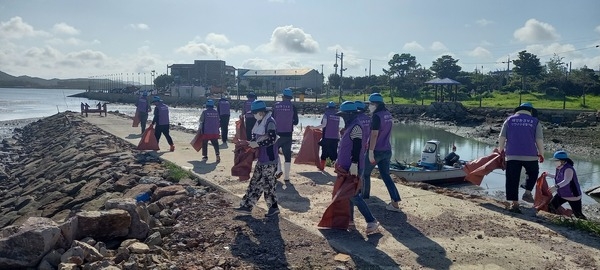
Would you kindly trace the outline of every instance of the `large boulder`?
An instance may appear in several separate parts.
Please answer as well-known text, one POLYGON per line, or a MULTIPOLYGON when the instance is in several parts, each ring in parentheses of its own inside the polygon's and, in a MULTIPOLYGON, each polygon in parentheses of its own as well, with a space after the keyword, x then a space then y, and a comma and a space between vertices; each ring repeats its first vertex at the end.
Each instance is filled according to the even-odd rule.
POLYGON ((131 218, 131 225, 129 229, 128 238, 144 239, 148 236, 149 230, 149 215, 148 211, 144 205, 138 205, 135 199, 131 198, 116 198, 114 199, 109 199, 105 204, 105 209, 119 209, 127 211, 131 218))
POLYGON ((77 235, 77 240, 86 237, 91 237, 95 239, 105 240, 127 236, 129 233, 129 228, 131 224, 131 217, 127 211, 118 209, 112 209, 104 211, 85 211, 76 214, 77 220, 77 226, 75 235, 77 235))
POLYGON ((16 233, 0 239, 0 269, 11 269, 29 267, 34 267, 38 264, 45 254, 52 250, 61 234, 61 231, 56 223, 48 218, 36 217, 29 217, 16 233))

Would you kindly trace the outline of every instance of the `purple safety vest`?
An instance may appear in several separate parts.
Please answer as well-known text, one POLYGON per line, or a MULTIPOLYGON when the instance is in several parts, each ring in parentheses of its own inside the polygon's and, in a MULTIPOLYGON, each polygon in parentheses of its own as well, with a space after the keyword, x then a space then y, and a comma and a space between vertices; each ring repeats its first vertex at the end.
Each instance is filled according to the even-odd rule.
POLYGON ((293 106, 290 100, 285 100, 275 104, 274 109, 274 114, 275 120, 277 124, 277 133, 284 132, 293 132, 293 106))
MULTIPOLYGON (((278 150, 275 144, 274 144, 270 146, 259 146, 258 153, 257 164, 265 165, 274 163, 275 162, 277 157, 278 157, 278 150), (268 152, 269 151, 271 151, 274 158, 272 161, 269 157, 268 152)), ((272 116, 267 119, 260 120, 263 121, 267 121, 267 123, 265 123, 265 134, 263 135, 257 136, 259 135, 254 135, 255 138, 256 136, 257 141, 261 141, 261 136, 268 136, 268 127, 270 123, 276 123, 272 116)), ((260 124, 257 121, 256 125, 260 124)))
POLYGON ((218 135, 219 133, 219 116, 217 112, 214 108, 208 108, 202 112, 203 116, 204 116, 203 129, 203 134, 212 135, 218 135))
POLYGON ((146 97, 140 97, 136 105, 137 105, 137 109, 135 110, 138 112, 145 113, 149 112, 147 111, 148 107, 148 102, 146 97))
POLYGON ((332 108, 327 108, 324 114, 324 117, 327 121, 325 128, 324 126, 324 131, 323 138, 330 139, 339 139, 339 130, 340 116, 334 115, 336 114, 336 110, 332 108))
POLYGON ((219 115, 230 115, 230 103, 226 100, 220 100, 218 103, 218 107, 219 115))
POLYGON ((158 121, 157 125, 169 125, 169 109, 167 105, 161 102, 160 102, 156 104, 155 110, 158 110, 158 116, 159 114, 158 121))
POLYGON ((364 164, 365 160, 364 156, 368 148, 368 142, 370 135, 370 131, 371 119, 368 115, 364 113, 360 113, 357 117, 357 118, 361 125, 362 129, 362 142, 363 146, 361 149, 360 153, 359 164, 360 168, 364 168, 364 164))
POLYGON ((573 167, 569 163, 565 163, 561 169, 556 169, 555 180, 555 185, 564 180, 564 174, 566 169, 569 168, 573 170, 573 178, 570 183, 566 186, 562 187, 557 190, 559 196, 564 198, 565 197, 577 197, 582 195, 577 175, 573 167))
POLYGON ((251 105, 254 100, 254 99, 251 100, 249 99, 244 102, 243 110, 244 109, 245 118, 254 118, 253 114, 250 112, 248 111, 251 111, 251 105))
MULTIPOLYGON (((380 125, 377 139, 376 144, 374 150, 377 151, 391 151, 391 146, 390 139, 393 122, 391 113, 387 110, 382 110, 374 114, 379 116, 380 121, 380 125)), ((370 141, 370 135, 369 138, 370 141)))
POLYGON ((507 126, 506 136, 507 140, 506 147, 506 155, 521 156, 537 156, 536 137, 536 128, 539 122, 536 118, 526 114, 516 114, 507 118, 507 126))
MULTIPOLYGON (((348 171, 352 163, 352 156, 351 158, 353 143, 350 137, 351 132, 354 127, 358 125, 360 127, 361 125, 358 119, 356 118, 349 124, 351 125, 346 125, 347 127, 344 132, 340 140, 338 147, 338 158, 336 162, 340 167, 347 171, 348 171)), ((359 161, 359 169, 362 168, 359 161)), ((359 156, 359 160, 361 159, 359 156)))

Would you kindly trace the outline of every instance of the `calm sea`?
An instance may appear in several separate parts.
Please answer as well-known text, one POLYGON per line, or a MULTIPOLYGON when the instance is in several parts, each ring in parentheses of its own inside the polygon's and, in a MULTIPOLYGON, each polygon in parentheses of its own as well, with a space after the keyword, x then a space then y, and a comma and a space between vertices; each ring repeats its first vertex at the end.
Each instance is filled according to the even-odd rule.
MULTIPOLYGON (((80 111, 80 103, 83 102, 92 105, 98 101, 81 98, 71 98, 67 96, 82 92, 84 90, 39 89, 24 89, 0 88, 0 121, 4 121, 0 128, 0 138, 4 134, 10 133, 14 127, 8 120, 37 118, 45 117, 68 110, 75 111, 80 111)), ((391 140, 393 151, 393 159, 410 162, 418 160, 426 140, 438 139, 441 143, 443 157, 449 150, 453 144, 457 146, 457 152, 463 160, 470 160, 490 154, 494 147, 471 139, 464 138, 437 128, 415 125, 396 124, 394 128, 391 140)), ((591 187, 600 185, 600 160, 592 160, 574 156, 573 158, 581 185, 584 190, 591 187)), ((466 191, 503 198, 504 184, 504 171, 496 170, 485 177, 480 187, 467 187, 466 191)), ((199 117, 201 108, 171 107, 170 112, 172 124, 180 125, 187 128, 197 129, 199 117)), ((300 115, 300 123, 294 130, 293 135, 296 142, 292 148, 296 153, 301 141, 304 128, 308 125, 318 125, 320 121, 320 115, 300 115)), ((108 111, 117 111, 133 117, 135 108, 132 104, 108 104, 108 111)), ((232 111, 229 131, 232 138, 234 131, 234 124, 241 112, 232 111)), ((553 162, 547 161, 540 165, 540 171, 554 172, 553 162)), ((584 204, 598 204, 591 198, 585 195, 584 204)), ((552 152, 547 152, 546 157, 550 156, 552 152)))

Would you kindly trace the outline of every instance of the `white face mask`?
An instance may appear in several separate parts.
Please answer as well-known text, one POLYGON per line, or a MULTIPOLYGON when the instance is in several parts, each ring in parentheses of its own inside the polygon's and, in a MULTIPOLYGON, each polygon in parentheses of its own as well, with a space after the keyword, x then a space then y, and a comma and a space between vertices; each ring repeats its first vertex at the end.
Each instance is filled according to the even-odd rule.
POLYGON ((258 121, 262 120, 264 116, 263 114, 259 112, 260 113, 255 113, 254 116, 257 121, 258 121))
POLYGON ((370 113, 374 113, 377 108, 377 106, 373 104, 374 105, 369 105, 369 108, 368 106, 370 113))

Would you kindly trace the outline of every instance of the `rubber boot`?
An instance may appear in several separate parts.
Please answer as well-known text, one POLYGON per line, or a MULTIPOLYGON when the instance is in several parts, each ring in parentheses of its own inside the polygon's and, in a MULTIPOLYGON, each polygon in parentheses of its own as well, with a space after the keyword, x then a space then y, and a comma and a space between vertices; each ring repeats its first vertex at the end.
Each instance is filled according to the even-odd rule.
POLYGON ((320 160, 320 164, 319 168, 322 172, 323 171, 326 165, 326 160, 320 160))
POLYGON ((284 165, 284 171, 283 169, 284 175, 284 181, 288 181, 288 182, 290 181, 289 176, 291 167, 291 163, 289 162, 285 162, 284 165))

